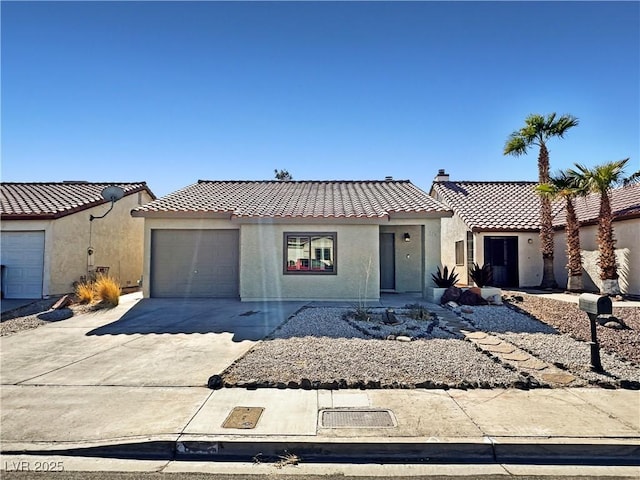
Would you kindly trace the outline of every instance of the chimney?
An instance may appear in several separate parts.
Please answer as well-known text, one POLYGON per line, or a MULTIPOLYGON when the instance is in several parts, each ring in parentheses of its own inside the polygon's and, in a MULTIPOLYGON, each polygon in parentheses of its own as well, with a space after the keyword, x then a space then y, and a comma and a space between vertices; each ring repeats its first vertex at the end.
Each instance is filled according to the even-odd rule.
POLYGON ((445 182, 449 181, 449 173, 448 175, 445 171, 445 169, 439 169, 438 172, 437 176, 436 176, 434 181, 439 182, 445 182))

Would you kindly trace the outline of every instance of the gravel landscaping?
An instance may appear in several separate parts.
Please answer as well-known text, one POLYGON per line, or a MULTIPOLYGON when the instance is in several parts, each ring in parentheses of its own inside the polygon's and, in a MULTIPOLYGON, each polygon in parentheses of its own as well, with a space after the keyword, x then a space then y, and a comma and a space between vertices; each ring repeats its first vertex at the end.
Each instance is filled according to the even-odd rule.
MULTIPOLYGON (((529 388, 549 385, 482 350, 463 338, 459 331, 434 316, 423 320, 409 318, 412 309, 396 310, 395 315, 399 321, 394 326, 385 320, 383 308, 370 310, 369 320, 365 320, 352 309, 319 307, 303 309, 226 370, 219 379, 221 385, 244 387, 313 388, 482 388, 505 387, 529 388)), ((455 312, 475 329, 489 333, 576 377, 571 386, 597 385, 612 388, 640 388, 640 368, 637 347, 640 334, 637 308, 615 309, 614 314, 622 318, 629 329, 615 330, 598 326, 604 375, 590 370, 589 323, 586 314, 570 303, 513 292, 516 297, 510 297, 510 292, 505 296, 511 300, 503 306, 471 307, 472 313, 461 313, 468 309, 456 308, 455 312)))

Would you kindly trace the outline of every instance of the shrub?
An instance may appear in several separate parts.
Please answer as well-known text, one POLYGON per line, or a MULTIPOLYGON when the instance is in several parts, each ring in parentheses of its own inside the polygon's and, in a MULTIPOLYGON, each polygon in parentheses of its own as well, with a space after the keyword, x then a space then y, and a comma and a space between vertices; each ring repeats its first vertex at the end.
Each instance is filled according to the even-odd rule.
POLYGON ((481 267, 478 264, 474 263, 473 267, 470 271, 469 275, 476 285, 481 288, 486 286, 490 286, 493 282, 493 276, 492 269, 490 264, 486 263, 481 267))
POLYGON ((107 307, 116 307, 119 303, 119 298, 122 292, 120 285, 117 280, 110 276, 106 275, 99 275, 96 280, 95 285, 95 292, 96 296, 100 301, 101 305, 107 307))
POLYGON ((79 303, 84 304, 89 304, 93 302, 95 293, 94 290, 94 285, 90 282, 81 282, 76 285, 75 290, 75 294, 77 298, 79 303))
POLYGON ((442 272, 438 266, 436 274, 432 274, 433 280, 437 287, 443 288, 447 288, 455 285, 458 280, 458 276, 455 272, 455 266, 451 271, 449 275, 448 266, 445 266, 442 272))

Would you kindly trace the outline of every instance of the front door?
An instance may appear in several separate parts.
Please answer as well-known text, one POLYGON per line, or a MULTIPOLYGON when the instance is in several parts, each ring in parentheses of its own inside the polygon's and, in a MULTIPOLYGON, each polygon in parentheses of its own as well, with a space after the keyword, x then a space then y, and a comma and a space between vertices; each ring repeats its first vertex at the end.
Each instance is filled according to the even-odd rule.
POLYGON ((513 236, 506 236, 502 237, 485 237, 484 242, 484 255, 485 263, 489 263, 492 267, 493 275, 493 286, 498 287, 518 287, 518 246, 517 237, 513 236))
POLYGON ((380 233, 380 286, 381 290, 395 290, 395 233, 380 233))

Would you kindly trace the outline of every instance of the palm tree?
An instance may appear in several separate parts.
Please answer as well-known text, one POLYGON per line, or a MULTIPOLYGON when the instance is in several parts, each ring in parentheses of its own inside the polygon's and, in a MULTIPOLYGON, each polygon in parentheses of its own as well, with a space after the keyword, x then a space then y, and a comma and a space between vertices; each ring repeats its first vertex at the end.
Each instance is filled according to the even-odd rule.
POLYGON ((611 207, 611 200, 610 196, 612 188, 625 183, 624 170, 629 158, 623 160, 604 163, 591 169, 576 163, 576 170, 569 169, 568 173, 576 178, 585 189, 600 196, 600 203, 597 238, 599 249, 599 258, 600 276, 602 280, 601 295, 620 295, 615 253, 615 241, 612 223, 613 217, 611 207))
POLYGON ((566 219, 565 227, 567 246, 567 268, 568 272, 567 291, 582 291, 583 287, 581 254, 579 230, 579 225, 575 211, 574 200, 576 196, 584 196, 586 193, 579 183, 576 177, 570 175, 564 171, 560 171, 555 175, 550 177, 549 182, 536 187, 537 192, 542 196, 548 197, 552 200, 557 199, 565 199, 566 219))
MULTIPOLYGON (((509 137, 504 148, 504 155, 510 155, 519 156, 525 154, 532 145, 539 146, 538 164, 539 180, 540 184, 548 183, 550 166, 549 161, 549 153, 546 145, 548 140, 554 137, 563 138, 567 130, 578 125, 578 119, 570 115, 563 115, 556 119, 556 114, 552 113, 546 116, 538 114, 531 114, 525 120, 525 126, 519 130, 513 132, 509 137)), ((557 283, 555 278, 553 261, 554 251, 551 200, 546 196, 541 196, 540 209, 540 216, 541 226, 540 230, 541 248, 543 260, 543 275, 541 283, 541 288, 557 288, 557 283)))

